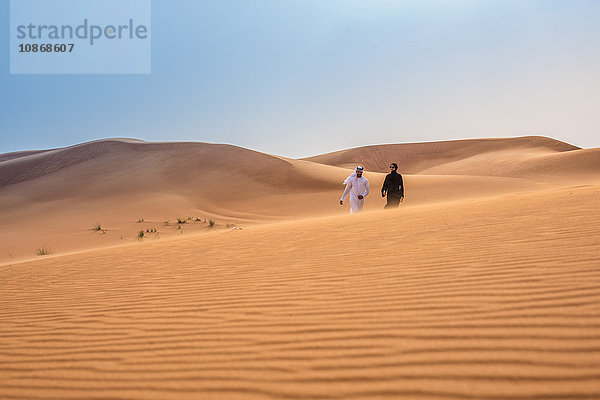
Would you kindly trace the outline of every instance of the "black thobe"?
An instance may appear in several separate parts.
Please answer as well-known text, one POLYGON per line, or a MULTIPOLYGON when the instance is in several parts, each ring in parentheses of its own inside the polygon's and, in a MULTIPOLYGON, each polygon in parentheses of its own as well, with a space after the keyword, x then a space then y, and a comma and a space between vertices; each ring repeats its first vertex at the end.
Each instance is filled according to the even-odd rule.
POLYGON ((384 197, 387 193, 387 203, 385 208, 392 207, 398 207, 401 198, 404 197, 404 188, 402 175, 396 172, 397 171, 393 171, 386 176, 383 186, 381 190, 384 197))

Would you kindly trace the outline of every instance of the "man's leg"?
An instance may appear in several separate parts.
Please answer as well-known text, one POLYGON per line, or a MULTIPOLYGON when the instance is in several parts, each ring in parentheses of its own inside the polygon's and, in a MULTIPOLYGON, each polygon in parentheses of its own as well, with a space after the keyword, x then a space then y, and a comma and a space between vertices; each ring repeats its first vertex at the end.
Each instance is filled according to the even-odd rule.
POLYGON ((399 206, 400 200, 400 196, 398 196, 393 194, 389 194, 388 192, 387 199, 387 203, 385 207, 383 208, 395 208, 399 206))
POLYGON ((350 212, 353 213, 357 213, 362 211, 362 208, 364 203, 364 199, 353 198, 350 202, 351 209, 350 212))
POLYGON ((363 199, 359 199, 358 202, 357 207, 358 205, 358 211, 356 212, 362 212, 362 211, 364 204, 365 201, 364 198, 363 199))
MULTIPOLYGON (((351 198, 350 201, 350 214, 358 212, 358 208, 356 200, 355 200, 351 198)), ((351 194, 350 196, 352 196, 351 194)))

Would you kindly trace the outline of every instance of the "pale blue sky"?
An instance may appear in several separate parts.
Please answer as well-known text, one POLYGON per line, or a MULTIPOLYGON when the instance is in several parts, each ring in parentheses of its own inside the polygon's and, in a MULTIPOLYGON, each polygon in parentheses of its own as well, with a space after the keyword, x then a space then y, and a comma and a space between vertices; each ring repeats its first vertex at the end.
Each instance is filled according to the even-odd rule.
MULTIPOLYGON (((600 0, 399 1, 387 0, 152 0, 152 75, 9 75, 9 34, 0 43, 2 66, 0 77, 0 152, 64 146, 105 137, 131 137, 154 141, 187 140, 234 144, 274 154, 298 157, 362 145, 482 137, 547 135, 583 147, 600 147, 600 0)), ((9 21, 9 0, 2 0, 0 11, 6 33, 9 21)))

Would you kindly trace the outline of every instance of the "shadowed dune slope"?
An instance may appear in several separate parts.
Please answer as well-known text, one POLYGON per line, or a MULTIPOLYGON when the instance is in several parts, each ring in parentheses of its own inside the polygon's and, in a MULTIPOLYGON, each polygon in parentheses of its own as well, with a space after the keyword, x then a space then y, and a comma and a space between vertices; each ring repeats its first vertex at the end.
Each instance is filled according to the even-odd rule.
POLYGON ((339 168, 319 166, 316 174, 310 167, 298 168, 306 162, 281 158, 233 146, 203 143, 152 143, 122 140, 104 140, 25 156, 0 162, 0 194, 4 195, 4 207, 21 207, 24 203, 39 204, 62 200, 86 202, 92 202, 117 196, 129 196, 131 202, 137 202, 141 205, 166 195, 194 202, 201 209, 225 207, 230 203, 240 202, 285 194, 294 194, 308 190, 312 192, 337 189, 347 172, 339 168))
MULTIPOLYGON (((145 188, 160 189, 187 188, 208 178, 211 172, 218 171, 229 173, 230 179, 223 181, 219 175, 220 188, 225 191, 230 190, 246 180, 266 186, 289 185, 293 187, 308 178, 292 173, 292 161, 230 145, 179 142, 175 143, 153 143, 129 140, 114 139, 86 143, 74 146, 27 155, 3 161, 0 165, 0 187, 28 181, 48 175, 63 173, 56 181, 64 186, 72 185, 74 179, 82 179, 73 183, 84 184, 80 191, 89 192, 88 186, 97 186, 102 185, 102 189, 137 190, 145 188), (82 180, 92 174, 101 181, 88 182, 82 180)), ((310 183, 318 186, 323 183, 318 176, 312 176, 310 183)), ((251 187, 243 187, 246 191, 251 187)))
POLYGON ((6 153, 0 154, 0 162, 5 161, 36 154, 42 153, 48 151, 52 151, 50 150, 33 150, 31 151, 22 151, 6 153))
POLYGON ((459 162, 466 162, 473 157, 479 157, 474 159, 474 164, 485 169, 479 170, 479 174, 502 176, 506 176, 502 164, 489 163, 498 153, 503 154, 502 160, 508 163, 515 160, 526 159, 532 156, 569 152, 580 149, 578 147, 546 137, 529 136, 525 137, 493 139, 475 139, 419 143, 397 144, 366 146, 305 158, 304 160, 330 165, 349 168, 359 164, 364 165, 368 171, 388 172, 389 162, 397 162, 400 166, 402 173, 415 174, 423 172, 436 167, 447 174, 457 174, 457 170, 444 170, 444 165, 459 162))
POLYGON ((600 398, 600 282, 599 257, 600 193, 598 185, 509 195, 452 204, 433 204, 351 216, 339 216, 250 227, 242 231, 222 231, 43 259, 0 268, 0 332, 0 397, 8 399, 204 399, 400 399, 404 400, 547 399, 591 400, 600 398))

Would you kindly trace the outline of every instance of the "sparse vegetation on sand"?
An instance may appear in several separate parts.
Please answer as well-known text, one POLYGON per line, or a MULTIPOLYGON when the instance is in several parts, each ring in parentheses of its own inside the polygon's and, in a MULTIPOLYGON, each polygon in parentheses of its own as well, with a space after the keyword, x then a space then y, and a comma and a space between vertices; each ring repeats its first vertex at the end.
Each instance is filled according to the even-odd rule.
POLYGON ((137 236, 138 240, 140 240, 144 238, 145 233, 142 229, 141 231, 139 231, 137 236))
POLYGON ((170 226, 170 221, 168 220, 166 221, 165 221, 162 223, 166 226, 170 226))
POLYGON ((157 229, 154 227, 152 228, 148 228, 146 229, 146 233, 158 233, 157 229))
POLYGON ((101 233, 106 234, 106 229, 102 228, 101 224, 100 223, 96 223, 94 227, 92 229, 97 232, 103 232, 101 233))
POLYGON ((137 220, 139 221, 136 222, 140 223, 144 222, 144 218, 143 217, 137 220))
POLYGON ((45 245, 40 248, 36 249, 35 254, 38 256, 48 255, 52 253, 51 252, 50 249, 46 246, 45 245))
POLYGON ((211 227, 212 229, 215 225, 215 221, 216 223, 215 219, 210 218, 208 221, 210 229, 211 227))
POLYGON ((178 224, 184 224, 188 221, 185 219, 177 217, 179 218, 176 219, 178 224))

